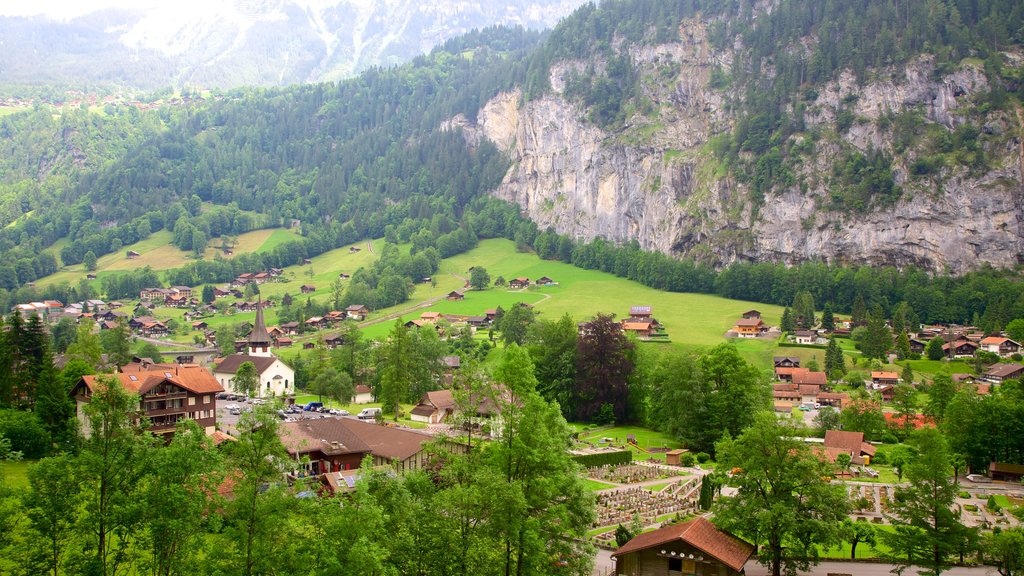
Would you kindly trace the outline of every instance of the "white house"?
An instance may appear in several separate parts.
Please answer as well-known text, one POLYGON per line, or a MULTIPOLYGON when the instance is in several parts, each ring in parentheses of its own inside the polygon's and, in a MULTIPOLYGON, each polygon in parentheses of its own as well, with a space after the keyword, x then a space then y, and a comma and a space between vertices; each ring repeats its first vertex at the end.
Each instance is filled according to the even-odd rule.
POLYGON ((226 357, 213 368, 213 375, 226 391, 232 393, 242 393, 234 387, 234 377, 239 367, 246 362, 250 362, 255 366, 258 377, 258 384, 253 396, 262 398, 287 396, 295 394, 294 370, 271 353, 272 340, 267 331, 263 316, 262 303, 258 303, 255 325, 249 337, 246 354, 233 354, 226 357))
POLYGON ((373 396, 372 391, 367 385, 360 384, 355 387, 355 394, 353 398, 353 404, 368 404, 373 402, 373 396))

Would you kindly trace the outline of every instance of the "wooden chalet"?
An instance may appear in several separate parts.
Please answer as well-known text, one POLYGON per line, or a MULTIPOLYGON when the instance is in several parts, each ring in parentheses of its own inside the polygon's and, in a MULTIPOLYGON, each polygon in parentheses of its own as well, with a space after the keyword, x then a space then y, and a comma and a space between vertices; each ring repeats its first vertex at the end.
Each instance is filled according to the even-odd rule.
POLYGON ((773 358, 773 363, 776 368, 787 368, 800 367, 801 361, 799 357, 791 357, 777 356, 773 358))
POLYGON ((886 371, 871 371, 871 382, 873 388, 878 389, 884 386, 897 386, 900 382, 900 378, 898 372, 886 371))
POLYGON ((1018 379, 1024 376, 1024 365, 1016 363, 999 363, 990 367, 981 378, 984 380, 993 384, 1001 384, 1003 381, 1011 379, 1018 379))
POLYGON ((768 326, 759 318, 754 319, 739 319, 733 329, 737 336, 743 338, 753 338, 761 335, 768 331, 768 326))
POLYGON ((653 332, 653 326, 650 320, 627 320, 622 322, 622 332, 635 334, 638 338, 649 338, 653 332))
POLYGON ((990 336, 980 340, 979 345, 981 350, 999 355, 1001 357, 1007 357, 1013 354, 1019 353, 1021 348, 1020 344, 1008 338, 999 336, 990 336))
POLYGON ((974 357, 979 347, 978 343, 965 339, 960 339, 950 342, 948 342, 942 346, 945 355, 950 358, 967 358, 974 357))
POLYGON ((310 294, 314 293, 316 289, 314 285, 307 284, 303 284, 305 285, 300 286, 300 292, 303 294, 310 294))
POLYGON ((455 407, 455 401, 451 390, 439 390, 425 393, 421 398, 419 402, 410 412, 410 418, 415 421, 431 424, 436 424, 444 422, 454 411, 455 407))
POLYGON ((545 286, 557 284, 554 280, 546 276, 542 276, 534 281, 535 284, 539 286, 545 286))
POLYGON ((756 310, 750 310, 743 313, 742 316, 743 319, 761 319, 761 315, 760 311, 756 310))
POLYGON ((215 394, 225 391, 208 370, 198 366, 188 365, 140 363, 125 366, 116 374, 83 376, 72 390, 71 395, 76 402, 78 418, 85 436, 90 436, 90 424, 83 411, 84 405, 91 401, 91 396, 103 387, 104 378, 117 378, 125 390, 138 396, 139 415, 149 418, 151 432, 162 435, 173 434, 178 421, 188 419, 196 421, 208 434, 212 434, 216 427, 215 394))
POLYGON ((128 250, 126 253, 126 258, 130 260, 133 260, 138 258, 142 255, 136 251, 132 250, 128 250))
POLYGON ((359 321, 364 321, 369 311, 365 305, 358 304, 354 304, 347 307, 345 311, 348 319, 359 321))
POLYGON ((530 280, 525 277, 518 277, 514 278, 508 282, 508 287, 511 289, 522 289, 527 288, 530 284, 530 280))
POLYGON ((465 296, 462 290, 453 290, 446 295, 446 299, 450 301, 459 301, 464 300, 465 296))

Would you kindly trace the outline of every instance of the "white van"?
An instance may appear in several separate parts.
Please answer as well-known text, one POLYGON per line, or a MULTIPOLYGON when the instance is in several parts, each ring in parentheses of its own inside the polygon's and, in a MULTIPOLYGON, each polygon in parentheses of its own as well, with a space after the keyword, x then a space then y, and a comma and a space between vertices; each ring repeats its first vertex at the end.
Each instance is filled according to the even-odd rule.
POLYGON ((364 408, 359 413, 357 417, 362 420, 368 420, 379 419, 382 414, 381 408, 364 408))

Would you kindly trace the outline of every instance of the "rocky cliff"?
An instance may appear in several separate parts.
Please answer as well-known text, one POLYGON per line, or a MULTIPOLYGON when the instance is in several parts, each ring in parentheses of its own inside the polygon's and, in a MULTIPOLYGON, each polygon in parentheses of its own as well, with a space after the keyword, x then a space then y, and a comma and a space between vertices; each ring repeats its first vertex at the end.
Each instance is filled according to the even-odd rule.
POLYGON ((795 177, 791 185, 774 188, 756 201, 748 183, 740 183, 711 151, 711 139, 734 128, 729 89, 711 89, 712 70, 729 67, 733 51, 715 52, 707 40, 707 22, 695 18, 682 22, 676 42, 629 48, 635 67, 640 71, 645 94, 654 104, 655 112, 632 117, 621 130, 605 131, 587 121, 584 111, 564 94, 568 77, 585 69, 587 63, 566 60, 551 67, 551 92, 527 103, 519 92, 504 93, 485 104, 474 123, 457 116, 450 124, 462 127, 470 144, 485 137, 509 153, 514 163, 494 195, 518 204, 540 226, 581 239, 637 240, 643 248, 692 257, 720 265, 738 259, 796 262, 812 259, 846 263, 913 265, 959 273, 987 264, 1006 268, 1024 261, 1024 241, 1022 115, 1004 111, 979 111, 975 98, 989 89, 981 63, 966 61, 953 72, 938 74, 930 57, 920 57, 892 70, 876 71, 865 84, 846 74, 819 89, 804 115, 805 131, 790 137, 797 141, 816 131, 813 153, 786 160, 795 177), (893 180, 903 190, 897 201, 865 211, 838 210, 829 202, 830 188, 837 186, 834 165, 849 154, 879 150, 891 155, 893 180), (942 135, 965 123, 978 123, 987 164, 982 169, 951 163, 924 177, 911 172, 911 164, 924 154, 927 144, 900 146, 890 120, 901 113, 920 116, 924 133, 942 135), (852 111, 855 121, 844 131, 834 129, 838 115, 852 111))

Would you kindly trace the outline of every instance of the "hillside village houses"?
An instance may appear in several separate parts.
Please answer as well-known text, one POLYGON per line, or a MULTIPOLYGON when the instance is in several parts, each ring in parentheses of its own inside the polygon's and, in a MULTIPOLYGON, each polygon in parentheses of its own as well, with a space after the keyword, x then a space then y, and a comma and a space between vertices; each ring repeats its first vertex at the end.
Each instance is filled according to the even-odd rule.
POLYGON ((225 391, 236 394, 241 393, 234 386, 234 377, 239 367, 246 362, 254 363, 258 377, 258 384, 254 396, 260 398, 289 396, 295 393, 294 371, 282 361, 274 356, 271 350, 272 340, 265 326, 262 306, 257 306, 255 324, 246 342, 246 353, 239 353, 230 355, 221 360, 213 369, 213 375, 225 391))

